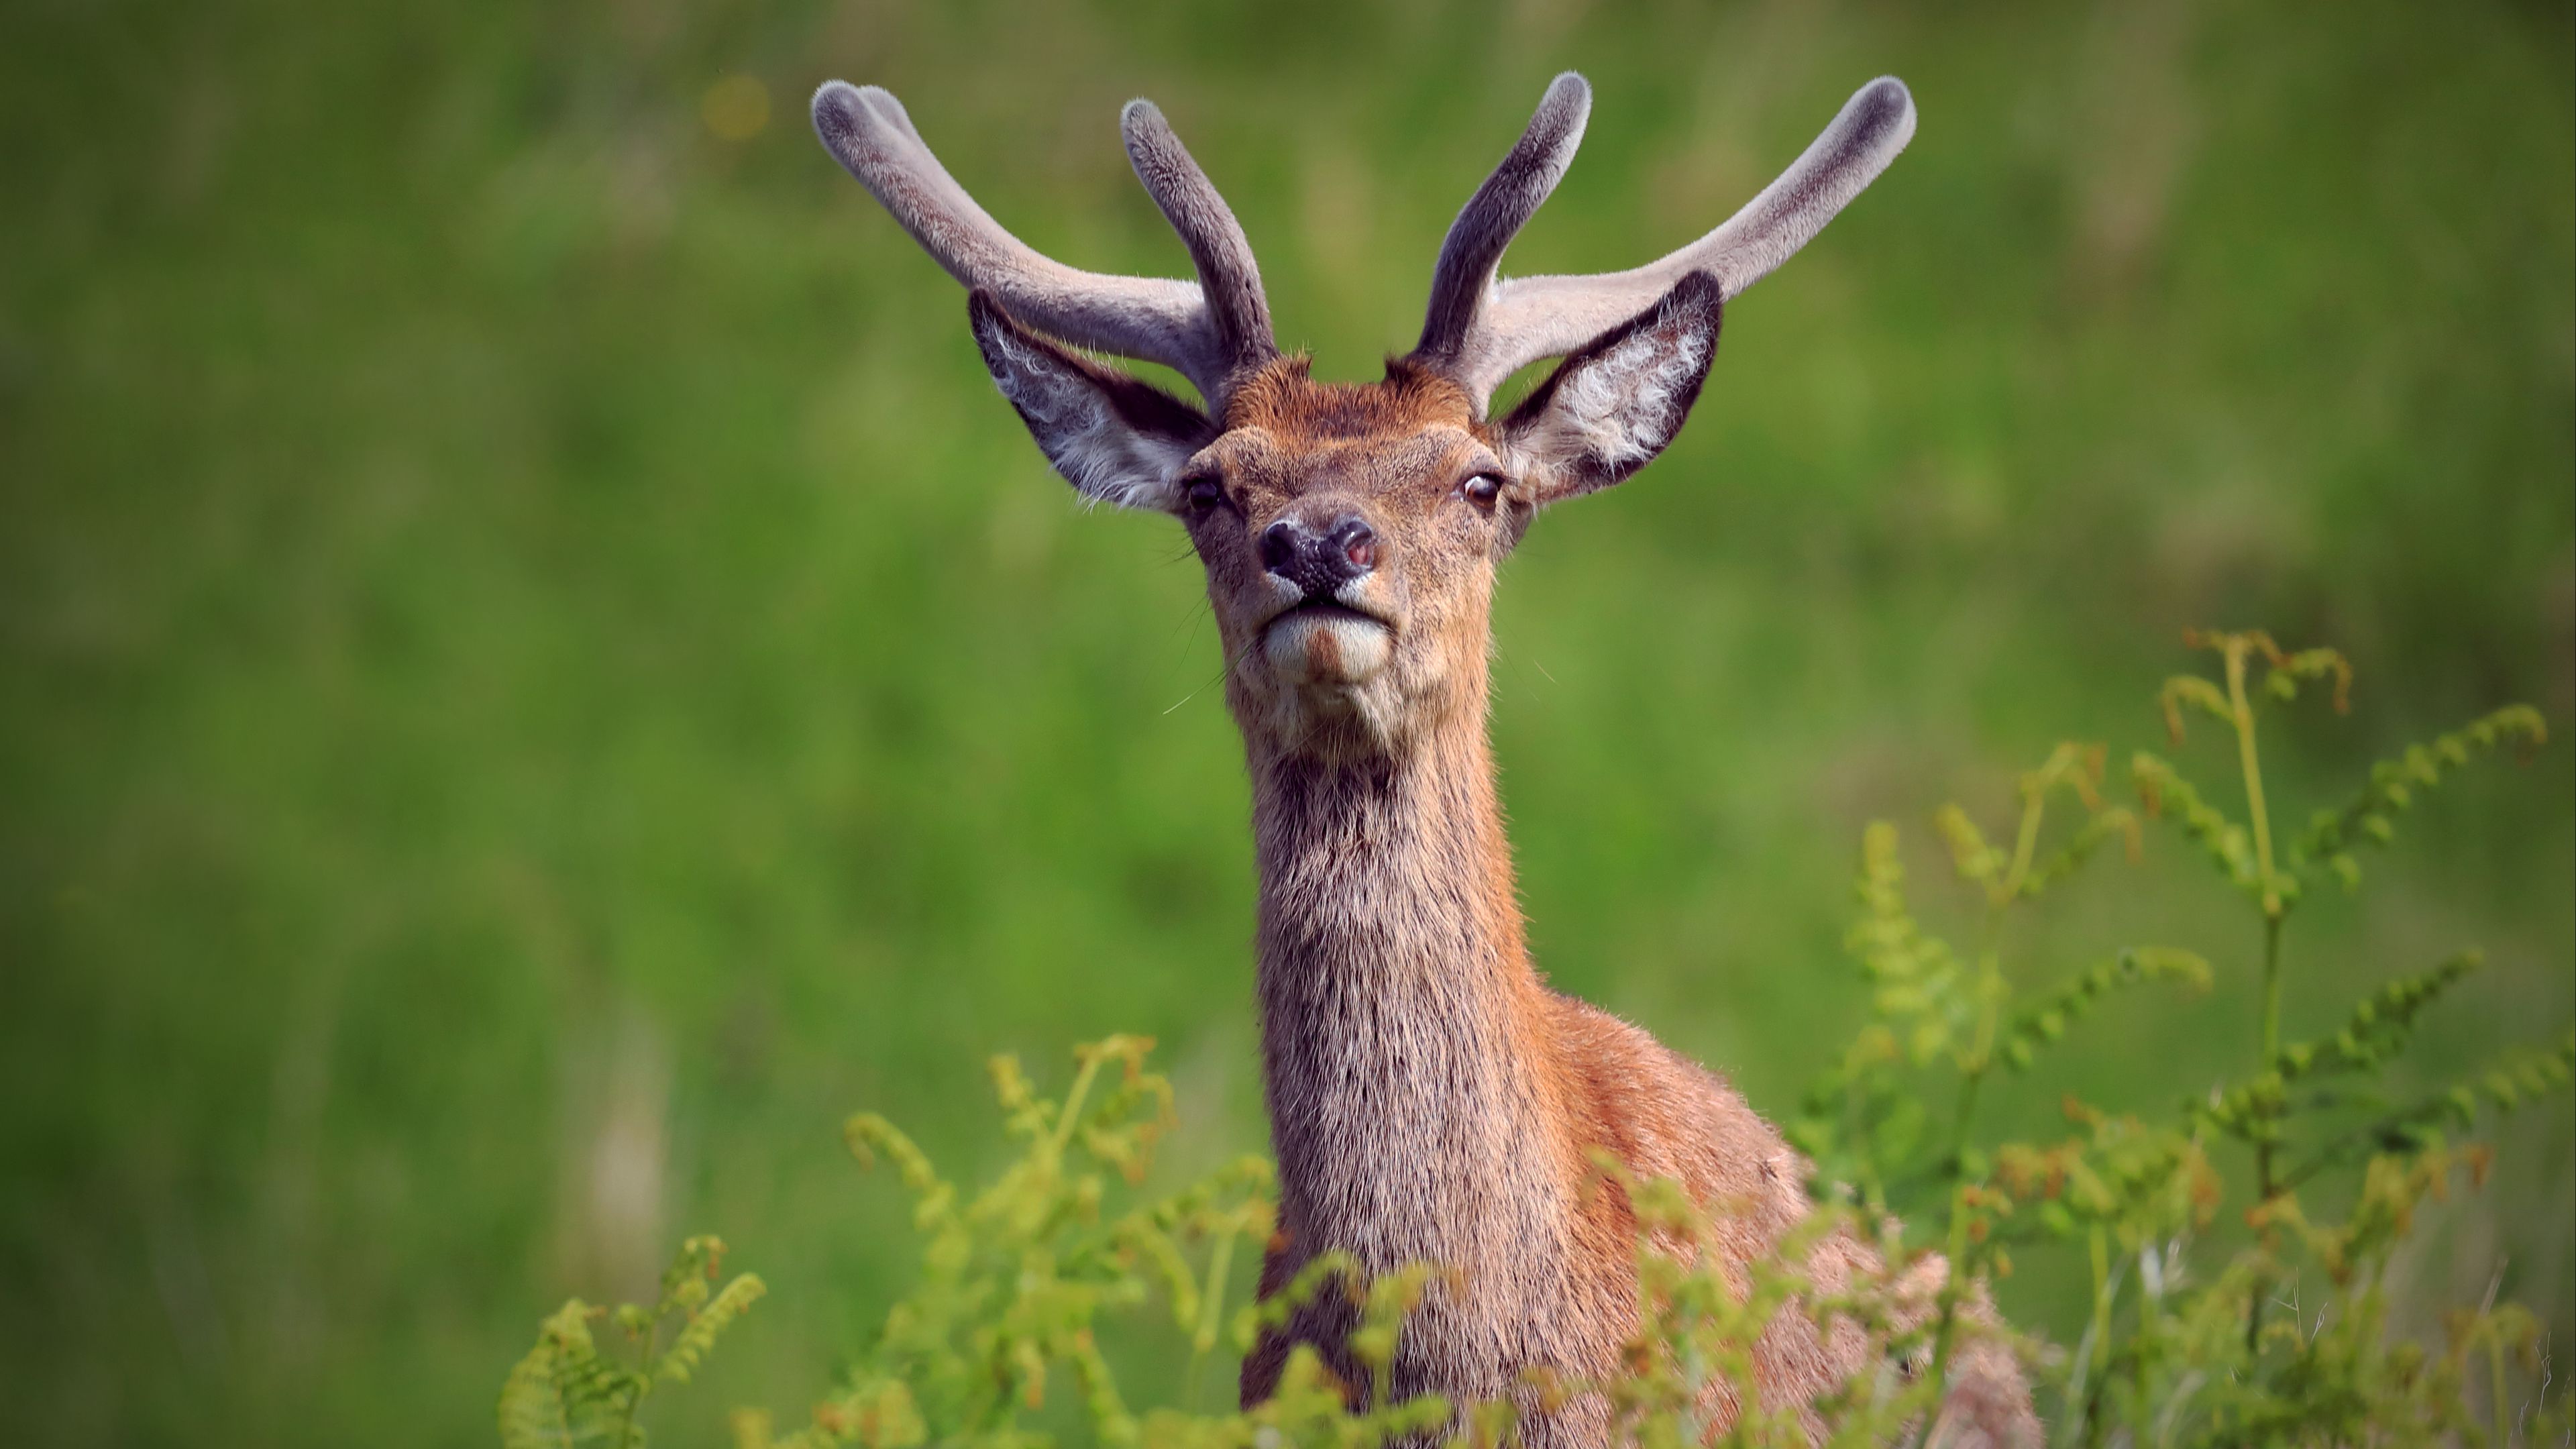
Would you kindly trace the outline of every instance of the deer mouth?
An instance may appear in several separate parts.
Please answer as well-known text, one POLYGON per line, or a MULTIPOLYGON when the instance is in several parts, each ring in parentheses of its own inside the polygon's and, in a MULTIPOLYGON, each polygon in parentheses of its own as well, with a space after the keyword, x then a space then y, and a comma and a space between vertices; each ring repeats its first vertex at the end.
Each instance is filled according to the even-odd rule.
POLYGON ((1311 597, 1276 614, 1263 627, 1268 631, 1294 620, 1304 619, 1322 622, 1339 622, 1391 631, 1393 626, 1389 621, 1368 611, 1345 604, 1327 596, 1311 597))
POLYGON ((1310 598, 1272 617, 1262 628, 1262 651, 1281 677, 1292 685, 1333 687, 1359 684, 1378 673, 1391 658, 1393 625, 1385 619, 1329 598, 1310 598))

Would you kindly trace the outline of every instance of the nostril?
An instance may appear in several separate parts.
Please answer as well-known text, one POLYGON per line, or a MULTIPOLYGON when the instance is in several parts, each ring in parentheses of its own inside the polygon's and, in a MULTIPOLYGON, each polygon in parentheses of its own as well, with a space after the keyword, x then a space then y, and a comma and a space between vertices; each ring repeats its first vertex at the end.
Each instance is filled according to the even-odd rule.
POLYGON ((1272 523, 1263 533, 1260 542, 1260 555, 1265 571, 1286 574, 1296 558, 1298 529, 1286 519, 1272 523))
POLYGON ((1377 538, 1372 528, 1366 522, 1355 519, 1345 524, 1338 534, 1342 552, 1350 567, 1360 573, 1371 571, 1377 560, 1377 538))

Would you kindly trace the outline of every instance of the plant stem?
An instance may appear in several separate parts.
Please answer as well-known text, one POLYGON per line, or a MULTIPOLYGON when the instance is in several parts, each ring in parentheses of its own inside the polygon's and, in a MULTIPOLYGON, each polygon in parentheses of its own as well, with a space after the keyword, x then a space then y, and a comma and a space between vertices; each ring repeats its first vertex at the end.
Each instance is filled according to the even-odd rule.
POLYGON ((615 1443, 618 1449, 626 1449, 639 1442, 636 1421, 642 1398, 650 1392, 654 1359, 662 1320, 657 1312, 644 1341, 637 1384, 627 1400, 621 1424, 615 1443))
POLYGON ((2031 868, 2046 802, 2045 787, 2033 778, 2025 778, 2014 852, 2002 880, 1989 887, 1977 968, 1978 1021, 1968 1051, 1959 1060, 1961 1080, 1947 1165, 1952 1188, 1949 1221, 1950 1280, 1935 1335, 1934 1359, 1929 1380, 1933 1403, 1942 1402, 1952 1352, 1957 1300, 1969 1271, 1966 1158, 1979 1088, 1990 1067, 2001 1006, 2007 990, 2000 962, 2000 945, 2005 913, 2020 894, 2031 868))
MULTIPOLYGON (((2264 951, 2261 1072, 2274 1071, 2280 1048, 2280 945, 2282 918, 2279 914, 2266 914, 2264 951)), ((2275 1175, 2275 1137, 2278 1125, 2277 1114, 2271 1106, 2264 1105, 2255 1152, 2258 1204, 2268 1204, 2283 1190, 2275 1175)), ((2248 1309, 2247 1346, 2249 1353, 2257 1351, 2266 1297, 2265 1284, 2256 1282, 2248 1309)))
POLYGON ((1953 1158, 1961 1177, 1965 1177, 1963 1157, 1970 1133, 1972 1111, 1983 1076, 1989 1071, 2002 1001, 2006 991, 1996 943, 2000 936, 2001 907, 1991 913, 1986 946, 1980 953, 1976 983, 1978 1017, 1970 1048, 1962 1066, 1962 1085, 1954 1129, 1953 1158))
POLYGON ((1198 1401, 1197 1392, 1201 1368, 1216 1342, 1236 1228, 1230 1223, 1219 1229, 1212 1247, 1204 1285, 1199 1320, 1192 1335, 1192 1351, 1185 1377, 1184 1404, 1194 1409, 1198 1401))
POLYGON ((2270 916, 2266 922, 2263 987, 2264 993, 2261 1023, 2263 1063, 2265 1070, 2270 1070, 2280 1051, 2280 1019, 2281 985, 2279 965, 2282 917, 2270 916))
MULTIPOLYGON (((2283 921, 2278 915, 2266 919, 2263 965, 2263 1003, 2261 1021, 2261 1072, 2275 1071, 2280 1051, 2280 1013, 2281 995, 2280 946, 2283 921)), ((2280 1190, 2274 1174, 2274 1144, 2268 1131, 2256 1146, 2259 1201, 2267 1202, 2280 1190)), ((2268 1105, 2265 1109, 2268 1128, 2273 1112, 2268 1105)))
MULTIPOLYGON (((2265 928, 2260 1074, 2273 1071, 2280 1046, 2280 934, 2287 907, 2277 884, 2255 732, 2255 718, 2245 689, 2246 651, 2253 641, 2249 636, 2230 636, 2223 647, 2228 696, 2238 742, 2251 831, 2254 838, 2265 928)), ((2261 1105, 2255 1153, 2259 1203, 2269 1203, 2279 1190, 2273 1175, 2274 1138, 2278 1128, 2278 1111, 2269 1103, 2261 1105)), ((2257 1279, 2248 1305, 2246 1342, 2249 1355, 2258 1351, 2268 1285, 2257 1279)))
POLYGON ((2061 1416, 2067 1423, 2085 1425, 2087 1444, 2098 1442, 2098 1429, 2090 1421, 2093 1403, 2098 1397, 2098 1384, 2107 1371, 2110 1350, 2111 1312, 2111 1289, 2106 1226, 2098 1221, 2089 1226, 2088 1243, 2092 1275, 2093 1315, 2078 1372, 2069 1380, 2062 1399, 2061 1416))
POLYGON ((2111 1321, 2111 1285, 2109 1278, 2107 1232, 2103 1223, 2095 1222, 2090 1229, 2089 1245, 2094 1284, 2093 1333, 2095 1344, 2091 1357, 2094 1372, 2107 1361, 2110 1343, 2111 1321))
POLYGON ((2267 811, 2263 792, 2255 736, 2255 720, 2245 689, 2245 638, 2229 638, 2224 653, 2229 698, 2239 745, 2240 764, 2247 792, 2249 818, 2257 855, 2263 906, 2267 918, 2277 920, 2283 912, 2283 902, 2276 887, 2267 811))
POLYGON ((1068 1145, 1079 1118, 1081 1106, 1098 1072, 1101 1062, 1099 1055, 1086 1055, 1064 1101, 1051 1143, 1051 1156, 1060 1156, 1068 1145))
POLYGON ((1969 1140, 1973 1110, 1983 1076, 1988 1070, 2005 987, 2000 962, 2000 944, 2005 913, 2020 892, 2034 852, 2045 801, 2042 791, 2025 784, 2023 813, 2018 828, 2015 853, 2002 881, 1990 889, 1982 928, 1976 982, 1978 1021, 1967 1053, 1961 1061, 1962 1084, 1955 1115, 1950 1162, 1954 1184, 1964 1178, 1964 1156, 1969 1140))

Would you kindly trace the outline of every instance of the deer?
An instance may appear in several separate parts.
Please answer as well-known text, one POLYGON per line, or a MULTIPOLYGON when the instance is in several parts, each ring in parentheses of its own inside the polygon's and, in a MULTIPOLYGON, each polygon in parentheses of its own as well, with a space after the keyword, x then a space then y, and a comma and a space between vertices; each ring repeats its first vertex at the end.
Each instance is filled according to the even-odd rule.
MULTIPOLYGON (((1036 252, 1002 227, 946 172, 892 93, 833 80, 811 102, 819 140, 967 293, 969 326, 992 381, 1080 500, 1172 515, 1200 561, 1224 654, 1224 700, 1244 742, 1258 880, 1255 989, 1279 1213, 1257 1292, 1269 1300, 1320 1253, 1341 1253, 1370 1275, 1426 1263, 1445 1271, 1403 1325, 1391 1392, 1514 1404, 1531 1445, 1603 1445, 1610 1427, 1599 1395, 1543 1403, 1530 1387, 1532 1369, 1598 1382, 1639 1324, 1636 1213, 1621 1192, 1600 1190, 1596 1152, 1642 1179, 1676 1178, 1706 1210, 1730 1282, 1811 1213, 1808 1163, 1724 1080, 1605 1011, 1547 988, 1528 949, 1487 732, 1496 574, 1541 511, 1629 479, 1674 441, 1711 371, 1725 306, 1790 257, 1892 162, 1916 126, 1911 93, 1892 76, 1861 88, 1798 160, 1728 220, 1664 257, 1619 273, 1499 278, 1502 254, 1565 175, 1590 116, 1590 85, 1571 71, 1550 83, 1525 131, 1459 212, 1438 251, 1420 340, 1373 384, 1317 381, 1309 357, 1280 351, 1252 249, 1232 211, 1153 103, 1126 104, 1120 128, 1135 175, 1186 246, 1196 281, 1090 273, 1036 252), (1170 366, 1200 394, 1196 404, 1102 362, 1096 353, 1170 366), (1520 368, 1553 358, 1557 367, 1497 417, 1493 393, 1520 368)), ((1812 1398, 1890 1365, 1858 1324, 1778 1313, 1753 1352, 1758 1401, 1822 1436, 1812 1398)), ((1930 1434, 1956 1444, 2036 1444, 2039 1431, 2017 1363, 1991 1332, 1967 1337, 1930 1434)), ((1319 1294, 1256 1342, 1240 1374, 1247 1409, 1272 1395, 1292 1348, 1307 1343, 1361 1403, 1369 1383, 1343 1341, 1356 1320, 1346 1295, 1319 1294)), ((1881 1270, 1877 1251, 1848 1229, 1825 1238, 1805 1266, 1823 1294, 1881 1270)), ((1744 1411, 1721 1384, 1706 1409, 1716 1430, 1744 1411)), ((1924 1294, 1948 1272, 1936 1254, 1905 1273, 1924 1294)), ((1996 1324, 1979 1284, 1967 1316, 1996 1324)))

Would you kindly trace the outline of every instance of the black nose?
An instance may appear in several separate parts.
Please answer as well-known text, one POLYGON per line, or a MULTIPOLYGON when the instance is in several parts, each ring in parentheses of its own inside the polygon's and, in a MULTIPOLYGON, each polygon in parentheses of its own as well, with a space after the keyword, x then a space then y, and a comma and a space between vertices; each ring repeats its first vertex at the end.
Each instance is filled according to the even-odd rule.
POLYGON ((1260 552, 1266 570, 1296 585, 1306 598, 1330 597, 1340 586, 1371 573, 1377 561, 1377 537, 1369 524, 1355 513, 1345 513, 1318 532, 1299 519, 1283 518, 1270 525, 1261 535, 1260 552))

